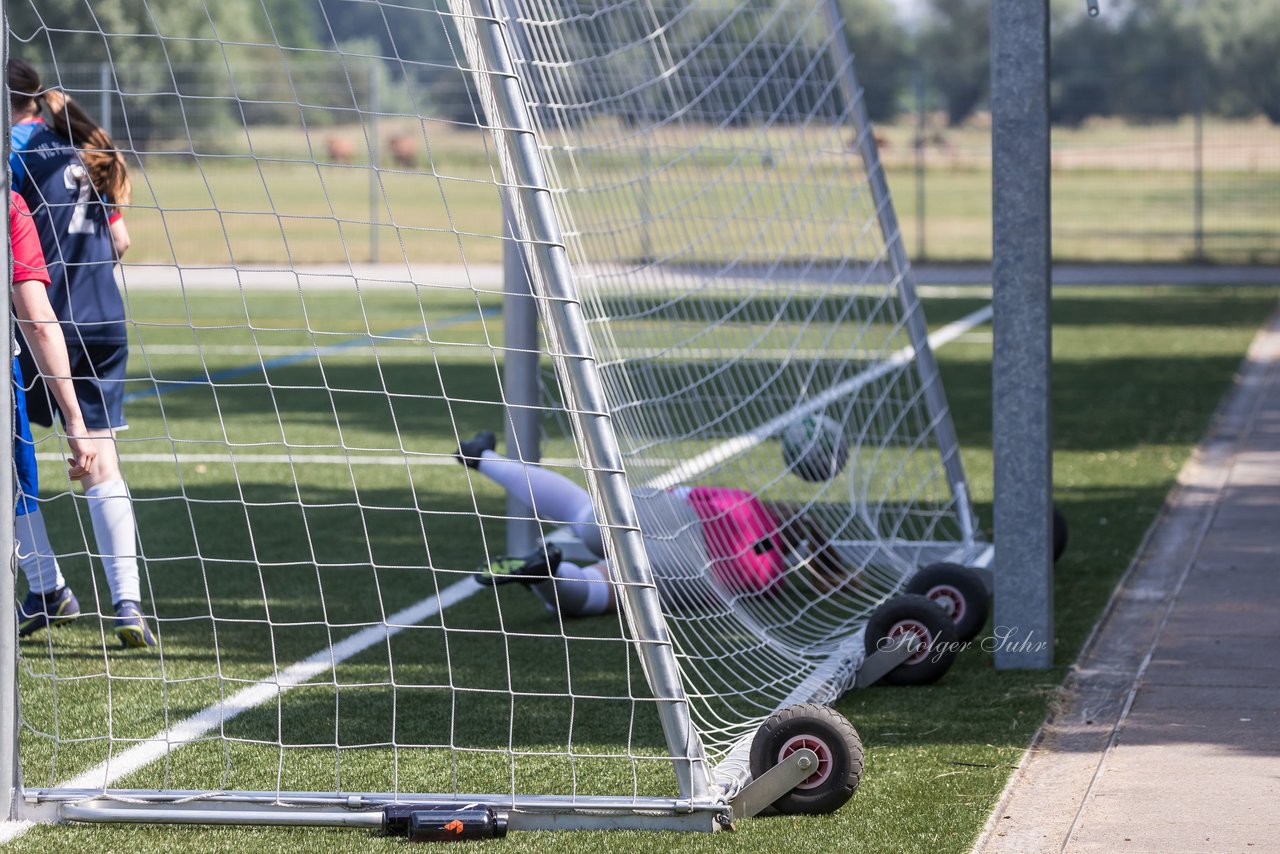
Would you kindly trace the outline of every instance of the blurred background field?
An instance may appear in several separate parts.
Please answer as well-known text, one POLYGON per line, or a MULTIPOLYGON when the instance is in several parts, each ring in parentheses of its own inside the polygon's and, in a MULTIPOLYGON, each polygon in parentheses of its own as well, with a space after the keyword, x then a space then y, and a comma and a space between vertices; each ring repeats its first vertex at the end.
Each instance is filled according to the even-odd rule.
MULTIPOLYGON (((468 264, 501 261, 502 242, 470 237, 500 233, 502 208, 489 180, 491 165, 484 137, 443 122, 421 123, 426 129, 414 171, 391 162, 377 172, 367 169, 368 155, 343 163, 307 147, 307 137, 275 127, 252 131, 253 158, 225 152, 202 155, 153 153, 142 160, 130 222, 136 245, 129 262, 189 265, 271 265, 364 262, 459 262, 460 248, 468 264)), ((1059 260, 1095 262, 1155 262, 1280 263, 1280 128, 1263 122, 1216 119, 1204 126, 1203 173, 1197 173, 1193 121, 1146 125, 1102 121, 1079 128, 1057 128, 1054 137, 1054 253, 1059 260)), ((907 251, 914 260, 989 261, 991 252, 990 131, 977 122, 956 129, 938 127, 916 148, 917 129, 909 124, 880 125, 877 134, 907 251)), ((759 152, 758 161, 723 163, 726 170, 780 170, 779 184, 821 176, 795 173, 785 164, 768 165, 771 151, 786 148, 788 130, 742 130, 759 152)), ((615 212, 619 222, 634 221, 641 204, 660 212, 664 197, 661 183, 634 180, 634 167, 619 166, 619 178, 632 181, 632 210, 615 212)), ((662 255, 663 235, 659 224, 623 235, 635 257, 662 255)), ((333 126, 322 137, 355 141, 362 137, 359 127, 333 126)), ((709 205, 722 210, 741 201, 719 185, 709 205)), ((403 139, 404 120, 387 120, 383 140, 403 139)), ((842 192, 831 193, 832 211, 848 200, 842 192)), ((647 156, 641 142, 635 143, 635 159, 647 156)), ((828 158, 854 156, 852 152, 827 152, 828 158)))
MULTIPOLYGON (((43 22, 26 3, 9 10, 16 54, 43 65, 47 76, 100 116, 137 165, 135 263, 261 264, 432 261, 497 261, 500 244, 471 245, 469 234, 497 234, 500 214, 491 188, 493 147, 474 128, 478 107, 473 86, 457 69, 457 45, 448 24, 410 4, 384 7, 333 0, 229 0, 210 9, 211 21, 174 8, 161 20, 122 0, 105 0, 95 8, 114 35, 110 57, 91 32, 42 30, 43 22), (182 38, 215 27, 219 39, 182 38)), ((1280 77, 1273 58, 1280 49, 1280 6, 1256 0, 1192 3, 1181 0, 1111 0, 1097 19, 1087 18, 1082 0, 1053 0, 1054 251, 1064 261, 1280 263, 1280 77)), ((983 0, 840 0, 908 252, 915 260, 984 261, 990 260, 989 4, 983 0)), ((802 96, 755 114, 689 113, 674 119, 692 139, 720 127, 758 143, 759 162, 723 165, 766 171, 794 126, 807 120, 802 96)), ((643 181, 646 170, 658 176, 669 155, 636 134, 634 107, 600 103, 599 132, 611 135, 624 179, 653 218, 662 214, 662 188, 643 181)), ((741 34, 719 28, 718 3, 705 1, 681 18, 679 27, 702 34, 707 50, 688 58, 677 85, 732 90, 746 79, 716 62, 739 51, 741 34)), ((662 237, 637 232, 621 235, 639 257, 662 257, 662 237)), ((790 48, 767 41, 751 46, 756 62, 773 62, 790 48)), ((612 71, 642 80, 645 68, 621 53, 612 71)), ((587 17, 563 25, 596 39, 587 17)), ((778 184, 800 179, 778 158, 778 184)), ((774 3, 753 4, 762 20, 774 13, 774 3)))

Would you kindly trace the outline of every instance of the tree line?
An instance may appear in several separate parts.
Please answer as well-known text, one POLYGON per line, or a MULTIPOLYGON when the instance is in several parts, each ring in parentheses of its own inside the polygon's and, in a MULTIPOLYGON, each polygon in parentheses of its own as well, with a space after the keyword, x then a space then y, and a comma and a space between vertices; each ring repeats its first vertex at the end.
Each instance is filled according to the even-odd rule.
MULTIPOLYGON (((1207 113, 1233 117, 1262 114, 1280 124, 1280 3, 1275 0, 1103 0, 1101 17, 1088 18, 1083 0, 1051 0, 1051 97, 1054 122, 1075 125, 1094 115, 1145 121, 1173 119, 1193 111, 1198 101, 1207 113)), ((925 0, 925 13, 913 28, 893 17, 888 0, 842 0, 848 24, 876 118, 886 119, 901 107, 917 73, 921 75, 929 98, 957 125, 985 105, 989 92, 990 0, 925 0)))
MULTIPOLYGON (((290 121, 323 124, 367 108, 377 83, 383 108, 474 120, 476 105, 470 79, 458 69, 460 49, 449 15, 438 14, 438 0, 408 0, 384 4, 343 0, 190 0, 94 0, 91 17, 83 0, 15 0, 7 4, 12 52, 53 70, 68 63, 110 62, 122 115, 128 113, 135 144, 176 121, 188 134, 220 125, 290 121), (254 67, 275 67, 275 75, 247 72, 254 67), (341 63, 324 51, 342 49, 341 63)), ((1275 0, 1106 0, 1102 18, 1088 19, 1083 0, 1052 0, 1052 104, 1057 123, 1079 123, 1094 115, 1156 121, 1185 115, 1199 102, 1209 112, 1233 117, 1262 114, 1280 124, 1280 3, 1275 0)), ((694 119, 741 123, 800 119, 831 98, 821 81, 804 77, 814 59, 812 22, 795 22, 772 0, 658 0, 678 21, 664 36, 688 53, 661 86, 643 85, 653 74, 654 55, 644 37, 647 18, 629 4, 582 3, 582 13, 560 23, 560 35, 574 55, 601 57, 598 63, 569 63, 567 77, 546 85, 571 88, 589 67, 638 82, 628 96, 599 106, 629 122, 664 113, 676 102, 694 119), (798 84, 759 88, 754 75, 763 69, 798 84), (768 24, 769 38, 757 38, 761 22, 768 24)), ((924 0, 924 14, 904 21, 889 0, 840 0, 871 117, 881 122, 912 108, 918 90, 955 125, 985 106, 989 91, 990 0, 924 0)))

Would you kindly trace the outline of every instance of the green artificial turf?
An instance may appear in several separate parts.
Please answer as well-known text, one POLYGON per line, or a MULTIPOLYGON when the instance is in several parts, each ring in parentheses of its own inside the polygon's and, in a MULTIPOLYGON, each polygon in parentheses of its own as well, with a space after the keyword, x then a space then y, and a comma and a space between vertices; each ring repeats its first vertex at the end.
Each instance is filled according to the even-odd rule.
MULTIPOLYGON (((446 456, 459 434, 498 423, 497 364, 485 342, 502 338, 495 302, 459 295, 450 303, 387 294, 355 307, 343 294, 198 294, 183 302, 134 291, 134 393, 152 388, 141 354, 152 345, 151 374, 191 386, 133 400, 122 454, 173 455, 172 461, 129 464, 152 604, 160 619, 164 656, 102 650, 101 633, 110 626, 91 617, 22 645, 23 769, 29 788, 65 780, 105 758, 104 719, 121 748, 462 578, 488 550, 500 550, 502 495, 454 466, 308 465, 279 459, 292 454, 446 456), (308 349, 318 329, 334 343, 419 325, 425 315, 438 370, 426 370, 405 351, 425 343, 386 338, 265 369, 242 370, 255 347, 308 349), (234 460, 196 462, 176 456, 229 449, 234 460), (215 388, 192 381, 203 373, 222 376, 215 388)), ((876 688, 847 694, 836 705, 857 727, 869 753, 864 781, 855 799, 834 815, 741 820, 735 834, 678 837, 660 833, 519 833, 491 846, 506 851, 665 851, 669 850, 934 852, 967 850, 1044 713, 1060 681, 1227 386, 1250 339, 1274 306, 1275 294, 1263 290, 1102 288, 1061 290, 1054 301, 1056 498, 1072 525, 1072 543, 1056 574, 1057 668, 1043 673, 997 673, 981 640, 938 685, 915 689, 876 688)), ((672 789, 662 738, 616 616, 558 623, 525 590, 481 593, 361 653, 319 679, 260 705, 211 735, 115 784, 135 787, 416 791, 450 779, 459 790, 666 794, 672 789)), ((14 843, 14 850, 391 851, 404 843, 355 830, 63 826, 36 828, 14 843)), ((991 519, 990 345, 980 330, 939 352, 980 519, 991 519)), ((64 493, 46 506, 55 545, 73 544, 63 568, 89 610, 107 595, 89 559, 82 502, 64 493)), ((974 299, 929 301, 929 319, 936 326, 979 307, 974 299)), ((57 465, 41 464, 47 494, 56 493, 57 465)))

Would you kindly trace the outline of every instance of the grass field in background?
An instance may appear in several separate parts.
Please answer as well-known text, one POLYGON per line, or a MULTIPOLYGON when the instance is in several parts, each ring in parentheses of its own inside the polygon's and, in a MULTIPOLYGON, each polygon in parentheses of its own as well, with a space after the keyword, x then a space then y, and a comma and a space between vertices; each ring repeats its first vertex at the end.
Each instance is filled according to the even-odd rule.
MULTIPOLYGON (((324 138, 364 139, 360 129, 338 127, 306 135, 259 127, 205 156, 152 154, 135 173, 135 205, 128 215, 135 240, 129 262, 192 265, 343 263, 369 261, 424 263, 498 262, 501 258, 501 207, 493 181, 492 146, 482 133, 424 121, 428 152, 421 143, 416 171, 385 166, 376 176, 359 157, 349 165, 324 161, 324 138)), ((779 252, 797 257, 840 257, 858 236, 827 233, 828 224, 855 200, 854 178, 839 166, 852 152, 838 150, 803 154, 786 154, 796 135, 787 129, 722 131, 716 143, 698 154, 706 163, 686 164, 679 146, 700 144, 697 128, 665 141, 679 165, 672 173, 644 180, 643 155, 630 143, 611 149, 592 165, 594 182, 617 180, 612 194, 579 199, 580 210, 595 209, 587 239, 605 241, 608 257, 660 257, 679 248, 681 260, 737 257, 719 247, 715 235, 726 212, 735 211, 735 227, 777 204, 807 224, 788 237, 765 221, 757 236, 730 246, 760 245, 763 258, 779 252), (817 201, 797 210, 786 209, 793 188, 806 184, 817 201), (707 243, 688 249, 688 236, 708 230, 707 243), (736 161, 727 150, 755 152, 736 161)), ((1195 254, 1195 179, 1191 128, 1185 124, 1147 126, 1105 125, 1055 130, 1054 215, 1055 255, 1062 260, 1183 261, 1195 254)), ((907 253, 949 260, 990 260, 990 130, 977 127, 932 130, 925 151, 923 245, 917 215, 920 200, 911 127, 887 126, 878 132, 907 253)), ((1273 226, 1280 207, 1280 131, 1254 122, 1216 122, 1206 128, 1204 191, 1205 255, 1220 262, 1280 262, 1273 226)), ((407 129, 388 120, 384 136, 407 129)))
MULTIPOLYGON (((460 292, 429 304, 430 342, 393 335, 295 362, 252 368, 283 354, 418 326, 427 310, 414 294, 381 294, 360 304, 348 293, 191 293, 185 299, 131 290, 130 316, 139 326, 130 375, 145 378, 144 352, 165 393, 145 395, 151 381, 136 382, 121 453, 173 458, 127 465, 147 566, 149 604, 160 617, 164 656, 101 650, 102 624, 90 617, 21 646, 24 707, 23 768, 28 787, 65 779, 104 758, 100 733, 108 706, 116 738, 142 738, 462 577, 501 536, 500 522, 480 523, 473 513, 502 514, 498 489, 469 481, 461 467, 360 464, 358 458, 401 448, 414 454, 450 454, 455 435, 497 423, 496 397, 496 366, 484 342, 501 334, 495 303, 460 292), (288 453, 352 457, 324 465, 265 461, 288 453), (442 369, 426 372, 412 352, 429 348, 442 369), (193 377, 221 376, 216 394, 193 377)), ((858 728, 869 752, 866 776, 855 800, 833 816, 743 820, 736 834, 692 837, 636 833, 517 834, 493 846, 508 851, 808 851, 927 852, 967 850, 1119 576, 1219 400, 1255 331, 1275 306, 1276 293, 1261 290, 1110 288, 1060 290, 1054 302, 1056 495, 1072 526, 1072 541, 1057 573, 1058 668, 1045 673, 995 673, 989 652, 970 649, 942 682, 924 689, 878 688, 850 693, 836 705, 858 728)), ((139 771, 117 785, 348 789, 419 788, 446 778, 461 787, 538 790, 570 786, 590 793, 664 793, 671 786, 662 743, 612 616, 562 626, 519 589, 480 594, 340 665, 335 673, 260 706, 227 726, 228 740, 209 738, 139 771), (442 730, 485 753, 432 750, 442 730), (572 712, 576 762, 561 755, 572 712), (570 687, 580 698, 576 709, 555 695, 570 687)), ((14 850, 391 851, 404 844, 359 831, 77 826, 34 828, 14 850)), ((938 354, 981 519, 991 519, 990 342, 975 333, 938 354)), ((46 506, 55 547, 80 548, 62 559, 85 608, 93 609, 100 576, 88 564, 83 505, 64 494, 46 506)), ((934 326, 978 308, 979 301, 961 298, 926 303, 934 326)), ((41 464, 47 494, 56 491, 57 465, 41 464)))

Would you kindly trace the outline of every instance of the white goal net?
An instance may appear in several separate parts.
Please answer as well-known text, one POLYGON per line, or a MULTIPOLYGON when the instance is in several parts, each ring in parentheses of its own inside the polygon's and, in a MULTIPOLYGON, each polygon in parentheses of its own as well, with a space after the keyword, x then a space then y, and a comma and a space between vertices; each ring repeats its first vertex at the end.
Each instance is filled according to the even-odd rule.
MULTIPOLYGON (((954 435, 848 49, 832 3, 530 2, 519 4, 513 30, 574 268, 631 483, 640 503, 665 502, 669 490, 694 490, 702 513, 734 526, 745 518, 736 498, 704 494, 707 486, 748 491, 766 507, 757 538, 765 547, 798 552, 773 563, 739 559, 733 538, 710 549, 714 585, 672 583, 663 598, 705 743, 718 758, 781 705, 814 698, 829 702, 848 689, 862 649, 853 636, 872 610, 920 566, 942 560, 973 562, 979 554, 954 435), (787 457, 808 436, 816 446, 787 457), (778 573, 746 579, 735 572, 778 573)), ((679 540, 689 520, 653 518, 645 538, 651 543, 679 540)), ((707 566, 654 567, 662 591, 662 573, 704 575, 707 566)))
MULTIPOLYGON (((484 802, 511 810, 513 827, 658 826, 706 828, 748 778, 743 751, 760 722, 787 703, 833 700, 854 683, 867 615, 924 562, 980 556, 956 441, 834 4, 819 0, 645 2, 274 0, 85 4, 72 0, 6 2, 10 102, 30 108, 5 143, 15 187, 33 213, 85 412, 123 408, 108 454, 120 459, 119 492, 66 484, 67 433, 57 422, 15 442, 38 460, 39 497, 21 480, 13 595, 19 625, 0 624, 19 697, 16 739, 19 815, 37 820, 133 818, 154 806, 178 817, 261 806, 263 821, 305 820, 305 809, 361 812, 389 801, 484 802), (132 182, 131 199, 114 199, 90 168, 61 195, 37 162, 120 151, 132 182), (32 612, 32 596, 55 560, 80 614, 32 612), (119 599, 132 574, 150 644, 124 649, 119 599), (65 94, 108 134, 88 140, 61 120, 65 94), (23 552, 22 531, 37 514, 48 530, 50 553, 23 552), (113 269, 123 304, 115 309, 92 270, 113 269), (118 264, 108 248, 119 213, 131 240, 118 264), (35 92, 13 86, 16 59, 39 75, 35 92), (85 331, 117 321, 128 347, 85 331), (57 226, 77 204, 91 209, 70 232, 57 226)), ((33 411, 57 377, 24 376, 33 411)), ((944 341, 982 320, 943 329, 944 341)))

